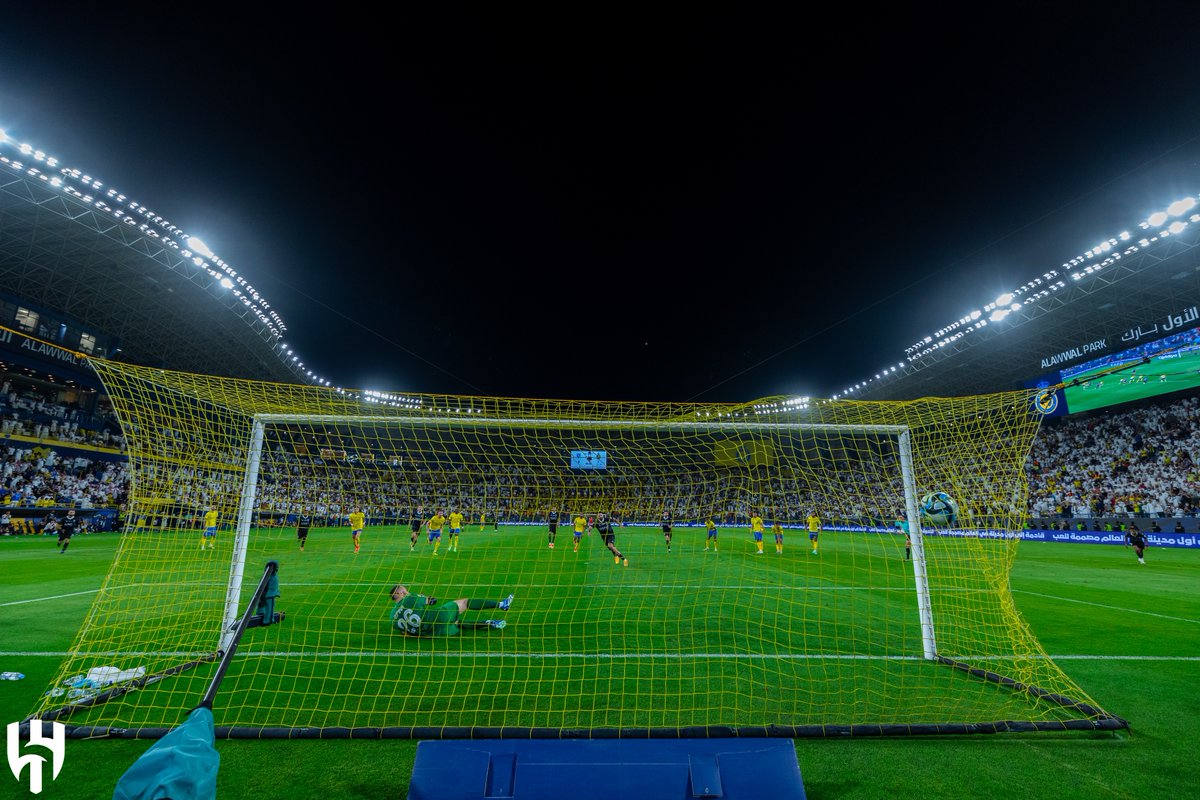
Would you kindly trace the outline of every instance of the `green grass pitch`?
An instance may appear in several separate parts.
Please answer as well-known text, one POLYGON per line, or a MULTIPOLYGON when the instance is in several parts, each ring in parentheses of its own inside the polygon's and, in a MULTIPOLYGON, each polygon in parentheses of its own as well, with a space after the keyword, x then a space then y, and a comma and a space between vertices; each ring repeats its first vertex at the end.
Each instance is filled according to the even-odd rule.
MULTIPOLYGON (((1131 721, 1132 732, 1117 734, 1043 734, 901 739, 798 740, 796 746, 809 795, 871 798, 899 793, 928 797, 999 796, 1026 793, 1066 798, 1200 796, 1190 745, 1200 717, 1200 596, 1200 553, 1152 548, 1143 568, 1125 547, 1029 543, 1020 547, 1012 584, 1018 606, 1046 648, 1081 686, 1108 710, 1131 721)), ((621 529, 617 542, 632 560, 629 569, 615 565, 593 536, 574 555, 569 532, 560 532, 555 551, 546 550, 544 529, 533 527, 478 533, 473 525, 464 533, 462 553, 432 558, 425 543, 410 555, 405 531, 368 528, 359 557, 352 556, 344 530, 313 531, 306 554, 298 554, 292 530, 256 533, 255 559, 277 558, 281 564, 283 627, 249 632, 238 658, 268 646, 316 650, 322 641, 267 641, 266 636, 295 637, 287 625, 319 610, 306 607, 322 584, 339 584, 364 572, 354 559, 381 559, 387 542, 388 576, 439 596, 455 596, 457 586, 484 584, 497 557, 524 559, 508 582, 526 585, 489 587, 497 597, 515 590, 518 596, 505 631, 478 631, 458 637, 454 644, 471 664, 504 637, 505 649, 530 654, 531 692, 549 685, 559 720, 569 722, 572 704, 585 702, 571 687, 570 637, 556 631, 553 647, 528 621, 574 605, 580 591, 589 591, 589 620, 563 620, 583 630, 612 624, 627 600, 677 584, 695 587, 697 569, 720 587, 725 563, 736 564, 739 580, 766 590, 786 573, 806 585, 853 580, 855 575, 821 576, 823 556, 811 557, 799 532, 790 532, 786 555, 777 558, 768 537, 767 554, 758 558, 744 533, 722 533, 722 553, 704 553, 702 530, 677 528, 672 555, 663 552, 662 537, 650 529, 621 529)), ((25 718, 55 674, 114 556, 117 540, 113 535, 78 536, 63 556, 44 538, 0 539, 0 671, 23 671, 25 680, 0 682, 0 704, 5 722, 25 718)), ((415 750, 414 741, 221 741, 220 796, 269 798, 403 797, 415 750), (291 780, 282 785, 273 767, 287 762, 291 780)), ((62 774, 40 796, 51 798, 109 797, 116 780, 150 742, 71 740, 62 774)), ((880 647, 909 650, 916 632, 903 606, 880 647)), ((375 592, 378 617, 345 634, 370 639, 389 607, 383 584, 337 590, 375 592)), ((375 667, 384 679, 422 662, 420 652, 375 667)), ((903 581, 905 566, 897 549, 895 574, 877 566, 871 584, 885 590, 889 580, 903 581)), ((27 795, 7 771, 0 778, 0 797, 27 795)), ((462 693, 481 693, 467 668, 454 664, 462 693)), ((881 614, 892 614, 887 590, 866 600, 881 614)), ((845 647, 831 628, 829 642, 807 643, 809 650, 845 647)), ((429 647, 425 640, 400 640, 394 650, 429 647)), ((753 681, 753 670, 736 669, 730 680, 753 681)), ((198 669, 191 681, 201 694, 208 676, 198 669)), ((782 652, 799 646, 785 634, 776 643, 782 652)), ((512 723, 505 709, 497 709, 493 721, 512 723)), ((670 647, 668 642, 642 641, 639 646, 670 647)), ((844 544, 827 535, 821 548, 844 544)), ((626 678, 636 683, 647 678, 632 671, 626 678)), ((852 570, 855 559, 838 560, 852 570)))
POLYGON ((1156 358, 1146 365, 1137 365, 1131 370, 1126 370, 1099 378, 1100 373, 1111 367, 1105 366, 1072 376, 1071 380, 1080 382, 1091 381, 1087 389, 1080 385, 1069 386, 1064 390, 1067 406, 1072 414, 1116 404, 1193 388, 1200 384, 1200 351, 1190 351, 1171 358, 1156 358), (1129 379, 1144 376, 1144 382, 1129 379))

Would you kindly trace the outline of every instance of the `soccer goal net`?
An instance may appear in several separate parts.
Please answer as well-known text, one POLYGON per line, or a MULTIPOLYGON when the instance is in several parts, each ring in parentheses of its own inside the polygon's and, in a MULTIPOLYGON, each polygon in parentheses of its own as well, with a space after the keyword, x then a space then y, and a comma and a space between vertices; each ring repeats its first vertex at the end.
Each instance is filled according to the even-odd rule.
POLYGON ((1039 424, 1026 393, 889 403, 760 401, 752 404, 639 404, 380 394, 216 378, 96 361, 129 442, 134 493, 116 558, 57 677, 34 714, 68 719, 77 735, 153 735, 178 722, 202 695, 265 562, 278 562, 280 620, 245 631, 213 707, 220 736, 605 736, 802 735, 1100 728, 1124 725, 1097 706, 1043 651, 1014 604, 1008 581, 1027 507, 1023 463, 1039 424), (921 499, 938 491, 956 504, 923 510, 921 499), (594 518, 575 548, 573 519, 594 518), (397 584, 410 594, 395 608, 397 584))

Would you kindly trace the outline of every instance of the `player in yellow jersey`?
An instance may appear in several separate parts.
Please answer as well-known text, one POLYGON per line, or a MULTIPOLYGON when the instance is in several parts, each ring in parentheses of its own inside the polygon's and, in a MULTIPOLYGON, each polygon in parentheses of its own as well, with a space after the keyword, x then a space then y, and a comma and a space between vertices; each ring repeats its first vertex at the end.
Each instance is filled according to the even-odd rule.
POLYGON ((774 535, 776 551, 778 555, 783 553, 783 529, 779 521, 776 519, 773 523, 771 530, 774 535))
POLYGON ((710 513, 706 519, 705 526, 707 530, 705 549, 706 553, 709 549, 709 544, 711 543, 713 552, 717 552, 717 543, 718 529, 716 524, 713 519, 713 515, 710 513))
POLYGON ((204 525, 205 527, 200 546, 203 550, 207 542, 209 549, 215 549, 215 539, 217 532, 217 526, 218 512, 214 509, 208 509, 204 516, 204 525))
POLYGON ((446 519, 441 510, 438 510, 432 518, 427 523, 428 541, 434 545, 433 555, 436 556, 440 547, 442 530, 446 523, 446 519))
POLYGON ((480 516, 479 525, 479 531, 481 532, 484 530, 486 518, 486 512, 482 512, 480 516))
POLYGON ((750 526, 757 548, 757 554, 763 554, 763 539, 764 523, 763 519, 757 512, 753 512, 750 519, 750 526))
POLYGON ((458 552, 459 537, 463 528, 464 515, 457 511, 452 511, 449 516, 449 545, 448 550, 451 552, 458 552))
POLYGON ((579 543, 587 525, 587 521, 585 517, 577 513, 573 519, 573 534, 575 546, 575 550, 577 553, 579 543))
POLYGON ((821 520, 814 510, 811 512, 806 521, 809 534, 809 538, 812 544, 812 554, 818 554, 818 539, 821 528, 821 520))
POLYGON ((361 510, 357 509, 349 515, 349 524, 352 530, 352 536, 354 547, 354 553, 357 554, 360 549, 360 536, 365 525, 365 516, 361 510))

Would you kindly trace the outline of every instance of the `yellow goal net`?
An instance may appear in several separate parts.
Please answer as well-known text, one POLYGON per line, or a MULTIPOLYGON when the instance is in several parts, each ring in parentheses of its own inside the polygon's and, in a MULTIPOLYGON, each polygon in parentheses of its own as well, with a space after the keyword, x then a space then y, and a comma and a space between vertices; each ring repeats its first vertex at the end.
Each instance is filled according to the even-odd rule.
POLYGON ((1027 508, 1023 465, 1039 423, 1028 392, 900 402, 804 401, 771 398, 743 404, 594 402, 382 393, 228 379, 93 361, 125 429, 134 481, 118 553, 54 683, 34 714, 69 721, 77 735, 153 735, 179 722, 204 692, 265 563, 279 564, 276 612, 243 636, 213 706, 219 734, 231 736, 633 736, 887 734, 1120 727, 1049 659, 1014 605, 1008 582, 1027 508))

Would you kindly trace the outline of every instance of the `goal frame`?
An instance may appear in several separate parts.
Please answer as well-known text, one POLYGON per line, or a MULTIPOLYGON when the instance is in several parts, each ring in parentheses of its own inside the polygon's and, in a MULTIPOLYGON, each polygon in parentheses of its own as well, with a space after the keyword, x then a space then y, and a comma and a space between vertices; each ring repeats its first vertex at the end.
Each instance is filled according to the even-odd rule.
POLYGON ((525 425, 542 427, 637 428, 664 430, 694 430, 707 429, 767 431, 796 430, 883 434, 896 435, 900 461, 906 516, 912 542, 914 581, 922 644, 922 658, 933 661, 938 659, 935 630, 915 486, 911 434, 907 425, 859 425, 814 423, 710 422, 667 421, 663 422, 520 418, 512 419, 476 416, 462 417, 398 417, 378 415, 334 415, 259 413, 253 417, 239 506, 235 538, 218 651, 225 652, 236 632, 245 565, 266 427, 270 424, 356 424, 371 423, 412 426, 426 424, 442 427, 459 425, 472 427, 525 425))

